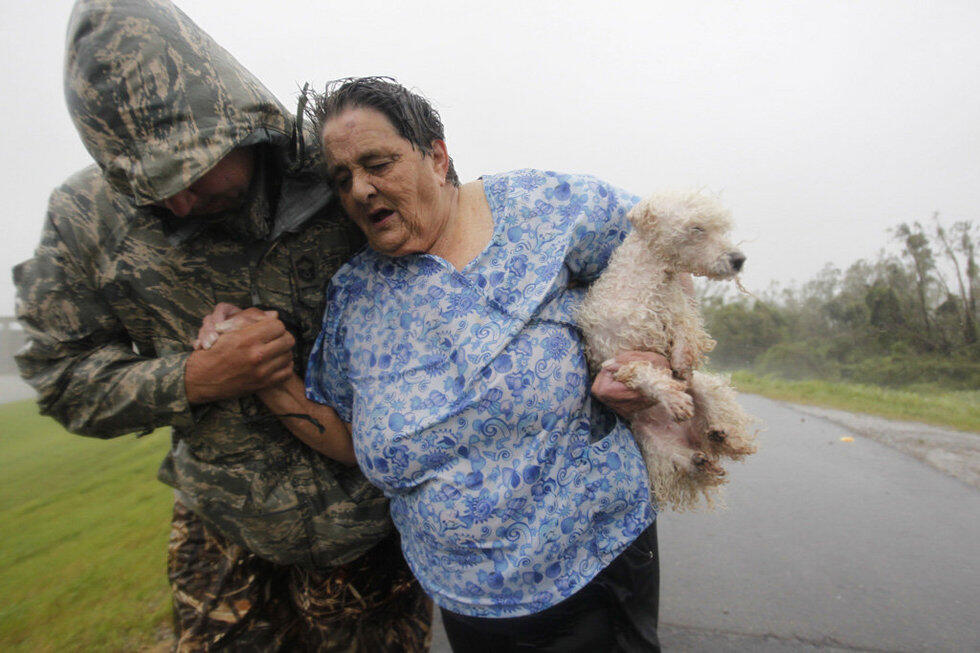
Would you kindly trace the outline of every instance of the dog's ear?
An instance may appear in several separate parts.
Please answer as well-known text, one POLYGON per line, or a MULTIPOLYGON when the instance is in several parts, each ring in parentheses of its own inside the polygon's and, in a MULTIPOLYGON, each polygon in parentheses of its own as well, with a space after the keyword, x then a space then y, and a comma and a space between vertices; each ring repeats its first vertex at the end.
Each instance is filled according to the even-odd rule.
POLYGON ((657 204, 650 197, 642 200, 629 212, 628 217, 636 230, 640 232, 649 232, 654 229, 658 221, 658 217, 657 204))

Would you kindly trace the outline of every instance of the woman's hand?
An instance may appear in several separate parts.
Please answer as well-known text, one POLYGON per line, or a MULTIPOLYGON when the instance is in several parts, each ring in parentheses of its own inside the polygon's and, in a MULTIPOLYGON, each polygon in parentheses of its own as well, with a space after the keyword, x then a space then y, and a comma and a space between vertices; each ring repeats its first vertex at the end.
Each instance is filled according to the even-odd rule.
POLYGON ((292 348, 296 342, 273 312, 265 312, 249 308, 222 322, 214 323, 214 313, 208 328, 218 334, 227 333, 224 337, 215 338, 207 348, 197 348, 185 362, 185 390, 189 403, 197 404, 243 396, 283 382, 292 374, 293 366, 292 348))
POLYGON ((614 358, 612 363, 605 366, 595 378, 591 390, 593 396, 624 419, 629 420, 632 415, 638 411, 648 408, 653 405, 653 401, 615 379, 612 374, 623 364, 634 361, 646 361, 659 368, 670 369, 670 361, 663 356, 652 352, 629 351, 620 353, 614 358))
POLYGON ((222 302, 217 304, 211 314, 205 316, 196 338, 193 343, 194 350, 206 350, 211 348, 217 340, 220 334, 215 329, 215 325, 225 321, 234 315, 243 312, 241 309, 229 303, 222 302))

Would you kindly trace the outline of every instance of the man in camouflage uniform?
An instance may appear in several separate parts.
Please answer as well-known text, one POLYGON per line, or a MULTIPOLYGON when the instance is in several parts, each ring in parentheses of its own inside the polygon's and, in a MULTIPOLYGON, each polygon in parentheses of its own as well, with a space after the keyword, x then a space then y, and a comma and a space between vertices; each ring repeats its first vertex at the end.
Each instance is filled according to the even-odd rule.
POLYGON ((22 375, 38 390, 41 410, 77 433, 105 438, 172 425, 172 446, 158 474, 176 493, 168 569, 174 593, 177 645, 180 650, 309 648, 358 651, 417 650, 426 648, 431 608, 407 570, 390 524, 386 501, 356 470, 319 455, 289 434, 252 394, 303 363, 319 326, 327 280, 361 240, 355 229, 344 222, 315 173, 302 130, 260 82, 167 0, 79 0, 68 29, 65 88, 69 109, 84 143, 98 164, 76 173, 52 193, 41 242, 33 258, 15 268, 19 316, 31 340, 17 358, 22 375), (220 303, 271 310, 256 326, 222 338, 212 347, 191 351, 202 320, 220 303))

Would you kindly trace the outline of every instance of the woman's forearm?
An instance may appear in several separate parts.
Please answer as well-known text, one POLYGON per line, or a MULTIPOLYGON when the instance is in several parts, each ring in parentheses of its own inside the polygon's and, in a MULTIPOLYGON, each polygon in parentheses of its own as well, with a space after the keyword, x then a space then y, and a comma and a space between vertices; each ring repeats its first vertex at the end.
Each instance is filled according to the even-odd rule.
POLYGON ((257 395, 265 404, 296 437, 321 454, 349 465, 356 463, 349 426, 343 422, 332 408, 318 404, 306 398, 304 384, 294 373, 291 378, 280 385, 259 391, 257 395))

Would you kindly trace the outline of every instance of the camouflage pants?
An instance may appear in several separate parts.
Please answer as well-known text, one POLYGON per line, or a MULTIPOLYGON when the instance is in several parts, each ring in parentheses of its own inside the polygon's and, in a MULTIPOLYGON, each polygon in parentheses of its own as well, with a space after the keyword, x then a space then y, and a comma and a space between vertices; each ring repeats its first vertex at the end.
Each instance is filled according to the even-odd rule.
POLYGON ((180 502, 176 500, 168 551, 168 575, 173 593, 176 651, 338 651, 358 653, 427 651, 431 639, 430 630, 432 607, 406 566, 396 538, 391 536, 353 562, 335 568, 313 571, 295 566, 279 566, 262 559, 227 540, 208 527, 180 502))

